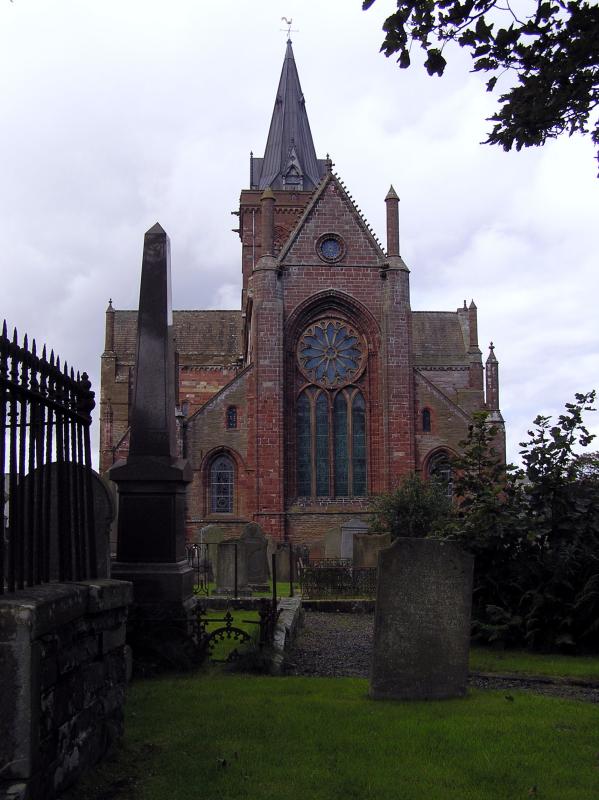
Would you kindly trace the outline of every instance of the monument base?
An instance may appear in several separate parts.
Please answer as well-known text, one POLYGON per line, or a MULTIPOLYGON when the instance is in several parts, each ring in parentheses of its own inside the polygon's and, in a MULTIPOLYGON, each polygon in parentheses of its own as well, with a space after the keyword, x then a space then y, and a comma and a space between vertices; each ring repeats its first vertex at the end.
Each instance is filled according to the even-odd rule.
POLYGON ((134 587, 134 604, 139 605, 182 603, 193 596, 195 573, 186 560, 175 562, 139 563, 116 561, 111 564, 111 577, 115 579, 131 581, 134 587))
POLYGON ((113 562, 111 573, 113 577, 132 582, 134 598, 127 622, 127 641, 132 651, 134 672, 139 675, 149 675, 170 670, 191 670, 202 660, 198 637, 197 615, 200 598, 193 594, 194 572, 185 562, 144 564, 131 564, 124 562, 113 562))
POLYGON ((262 593, 271 591, 271 586, 267 583, 250 583, 250 588, 253 592, 257 592, 262 593))

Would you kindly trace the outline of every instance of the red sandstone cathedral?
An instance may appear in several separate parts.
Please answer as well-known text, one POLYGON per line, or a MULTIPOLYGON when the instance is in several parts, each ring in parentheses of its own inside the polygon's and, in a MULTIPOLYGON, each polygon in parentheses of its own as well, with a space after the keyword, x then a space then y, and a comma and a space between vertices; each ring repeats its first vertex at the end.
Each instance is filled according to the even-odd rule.
MULTIPOLYGON (((187 536, 195 539, 199 530, 212 523, 234 535, 250 520, 276 539, 307 545, 318 554, 325 533, 355 517, 367 518, 368 495, 391 490, 410 471, 450 478, 449 460, 467 434, 473 411, 485 409, 504 430, 498 403, 498 364, 491 348, 484 370, 477 335, 477 311, 474 303, 454 311, 413 311, 410 306, 409 270, 399 253, 398 197, 392 186, 386 196, 386 252, 351 198, 328 158, 317 158, 290 40, 287 47, 263 159, 250 157, 250 187, 241 191, 238 216, 242 266, 241 311, 174 311, 177 413, 181 452, 192 464, 194 477, 187 494, 187 536)), ((106 341, 102 361, 100 469, 103 473, 128 451, 129 418, 135 361, 137 311, 115 310, 110 303, 106 315, 106 341)))

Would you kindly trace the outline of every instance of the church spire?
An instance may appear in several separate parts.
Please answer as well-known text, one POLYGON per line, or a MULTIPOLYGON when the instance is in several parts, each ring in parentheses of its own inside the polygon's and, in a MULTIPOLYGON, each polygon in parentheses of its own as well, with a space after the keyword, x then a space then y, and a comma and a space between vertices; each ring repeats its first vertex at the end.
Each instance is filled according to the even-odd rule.
POLYGON ((313 190, 325 173, 325 161, 317 159, 294 56, 291 40, 287 39, 287 46, 263 159, 253 159, 253 173, 252 188, 265 189, 270 186, 272 189, 313 190))

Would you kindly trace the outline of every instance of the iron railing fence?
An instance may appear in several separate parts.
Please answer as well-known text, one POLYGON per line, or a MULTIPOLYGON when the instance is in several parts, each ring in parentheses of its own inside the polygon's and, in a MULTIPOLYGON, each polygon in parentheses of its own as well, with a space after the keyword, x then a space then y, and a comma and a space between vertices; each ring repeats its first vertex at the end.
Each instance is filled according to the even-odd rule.
POLYGON ((51 581, 82 580, 96 577, 98 568, 95 543, 90 435, 91 412, 95 404, 87 374, 77 374, 51 352, 47 359, 46 347, 38 357, 35 340, 30 349, 26 335, 20 347, 16 328, 10 340, 5 321, 0 338, 0 466, 3 478, 0 482, 0 508, 2 512, 2 534, 0 538, 0 594, 51 581))
POLYGON ((307 564, 301 564, 299 571, 299 580, 302 597, 307 599, 366 598, 372 598, 376 596, 377 573, 377 567, 354 567, 351 559, 319 559, 311 561, 307 564))

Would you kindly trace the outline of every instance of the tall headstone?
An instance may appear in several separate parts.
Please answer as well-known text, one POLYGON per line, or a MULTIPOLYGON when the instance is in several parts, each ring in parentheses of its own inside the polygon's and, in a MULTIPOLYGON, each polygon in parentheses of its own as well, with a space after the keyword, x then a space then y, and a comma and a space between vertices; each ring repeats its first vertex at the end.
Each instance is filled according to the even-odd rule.
POLYGON ((220 594, 233 595, 237 583, 237 595, 242 596, 252 595, 248 585, 247 560, 245 546, 242 540, 231 539, 220 542, 217 546, 217 584, 215 594, 220 594))
POLYGON ((195 534, 193 542, 206 545, 207 549, 207 555, 210 567, 211 574, 216 578, 218 544, 225 539, 228 538, 225 530, 219 526, 211 524, 203 527, 195 534))
POLYGON ((355 533, 353 540, 353 566, 363 568, 376 568, 378 563, 378 555, 379 551, 391 545, 391 537, 389 533, 375 534, 355 533))
POLYGON ((327 559, 339 559, 341 556, 341 529, 337 527, 327 531, 324 537, 324 557, 327 559))
POLYGON ((129 452, 126 459, 116 463, 109 471, 109 477, 118 487, 117 557, 112 569, 113 577, 132 581, 134 585, 134 601, 139 606, 160 606, 163 614, 169 604, 180 607, 193 605, 193 571, 187 562, 185 550, 185 488, 192 478, 192 470, 187 460, 178 458, 175 421, 174 355, 170 279, 170 242, 164 230, 157 224, 145 233, 137 330, 137 350, 129 452))
POLYGON ((369 524, 360 519, 356 518, 348 521, 341 526, 340 559, 346 559, 353 560, 354 542, 354 534, 364 534, 369 528, 369 524))
POLYGON ((417 700, 459 697, 465 695, 468 670, 473 564, 473 557, 463 552, 456 544, 431 539, 401 538, 379 553, 378 576, 373 655, 370 682, 370 696, 376 699, 394 699, 417 700))
POLYGON ((262 529, 257 523, 249 523, 244 526, 240 538, 244 545, 247 564, 247 579, 249 584, 253 589, 263 591, 268 591, 269 585, 269 571, 267 557, 267 551, 268 543, 267 538, 262 529))

